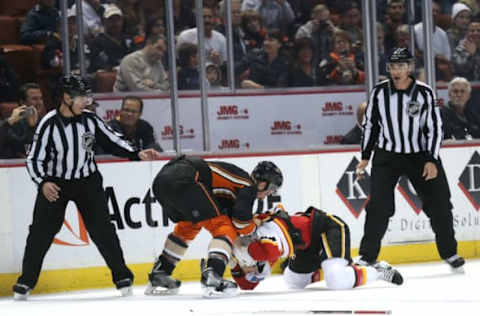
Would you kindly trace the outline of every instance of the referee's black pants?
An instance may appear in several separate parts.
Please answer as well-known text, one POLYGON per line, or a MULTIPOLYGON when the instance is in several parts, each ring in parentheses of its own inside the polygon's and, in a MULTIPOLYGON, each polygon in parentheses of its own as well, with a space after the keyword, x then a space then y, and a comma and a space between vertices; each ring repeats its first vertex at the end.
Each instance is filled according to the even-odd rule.
POLYGON ((49 202, 44 196, 40 188, 37 195, 32 222, 29 229, 23 260, 22 273, 17 282, 34 288, 38 280, 44 258, 53 241, 54 237, 60 230, 64 221, 67 203, 71 200, 75 202, 81 214, 90 237, 97 247, 111 271, 114 282, 128 278, 133 279, 133 275, 126 265, 118 237, 114 226, 110 221, 107 203, 102 184, 103 180, 101 174, 97 172, 90 176, 79 180, 65 180, 57 179, 51 180, 61 188, 57 201, 49 202))
POLYGON ((360 246, 360 254, 363 260, 370 262, 376 261, 381 247, 381 241, 387 229, 390 217, 394 215, 395 208, 394 203, 394 190, 400 176, 407 175, 423 204, 423 210, 429 219, 434 233, 438 251, 442 259, 447 259, 457 253, 457 244, 453 227, 452 205, 450 201, 450 191, 442 163, 436 163, 438 174, 435 179, 425 181, 422 175, 425 163, 423 154, 399 154, 376 149, 372 164, 371 189, 370 199, 366 207, 366 218, 364 228, 364 234, 360 246))

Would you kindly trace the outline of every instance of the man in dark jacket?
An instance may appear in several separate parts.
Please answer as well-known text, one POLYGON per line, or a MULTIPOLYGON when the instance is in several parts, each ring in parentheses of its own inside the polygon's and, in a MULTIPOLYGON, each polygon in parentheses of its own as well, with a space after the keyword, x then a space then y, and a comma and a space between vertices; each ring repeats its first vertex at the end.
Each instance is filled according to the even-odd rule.
POLYGON ((467 139, 480 138, 480 116, 474 110, 473 100, 471 98, 471 86, 469 81, 462 77, 457 77, 450 81, 448 89, 449 99, 447 106, 441 108, 441 112, 443 124, 444 139, 467 139))
POLYGON ((345 135, 343 137, 340 143, 343 144, 360 144, 362 135, 362 128, 361 126, 367 105, 367 102, 363 102, 358 106, 357 111, 357 122, 353 128, 345 135))
POLYGON ((158 151, 163 151, 160 145, 156 142, 154 134, 153 128, 147 121, 140 119, 140 117, 143 111, 143 101, 141 98, 134 96, 127 96, 123 98, 121 111, 118 119, 113 119, 107 123, 116 131, 122 133, 127 141, 128 141, 139 150, 152 148, 158 151))
POLYGON ((103 20, 105 31, 97 36, 93 41, 91 45, 91 61, 89 69, 89 72, 95 72, 98 70, 111 70, 119 65, 122 58, 133 51, 133 42, 131 38, 123 34, 124 17, 122 11, 115 4, 111 4, 106 7, 103 16, 103 20))
POLYGON ((27 45, 43 43, 51 36, 58 36, 57 29, 57 24, 59 20, 59 14, 54 5, 56 0, 40 0, 38 4, 36 5, 28 12, 24 22, 21 27, 20 32, 20 43, 27 45))

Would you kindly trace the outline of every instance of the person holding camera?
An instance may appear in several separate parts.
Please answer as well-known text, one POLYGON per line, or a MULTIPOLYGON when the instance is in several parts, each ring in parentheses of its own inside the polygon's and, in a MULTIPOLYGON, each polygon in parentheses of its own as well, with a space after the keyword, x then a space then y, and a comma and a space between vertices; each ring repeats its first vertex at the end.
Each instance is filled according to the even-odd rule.
POLYGON ((333 36, 333 50, 327 58, 323 59, 320 63, 320 72, 318 78, 320 85, 352 85, 365 83, 365 74, 363 70, 363 66, 360 58, 356 57, 352 50, 352 44, 349 36, 344 30, 337 30, 333 36))
POLYGON ((320 61, 327 58, 333 46, 333 33, 338 30, 329 19, 330 13, 328 7, 322 4, 319 4, 314 7, 311 14, 311 20, 299 28, 295 36, 295 39, 304 38, 308 38, 312 39, 314 51, 314 61, 320 61))
POLYGON ((11 116, 6 120, 0 123, 1 127, 0 154, 0 158, 4 159, 19 158, 25 158, 32 142, 35 129, 40 117, 45 111, 42 95, 40 88, 37 83, 27 83, 20 88, 19 95, 19 106, 13 110, 11 116))

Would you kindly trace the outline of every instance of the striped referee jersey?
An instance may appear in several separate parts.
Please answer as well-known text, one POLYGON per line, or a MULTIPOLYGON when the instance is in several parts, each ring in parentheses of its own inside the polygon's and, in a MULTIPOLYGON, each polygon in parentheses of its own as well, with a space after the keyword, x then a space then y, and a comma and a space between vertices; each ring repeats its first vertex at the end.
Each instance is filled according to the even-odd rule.
POLYGON ((138 159, 138 151, 122 138, 122 134, 115 132, 99 117, 95 113, 85 110, 81 115, 71 118, 63 117, 58 110, 52 110, 43 117, 36 129, 32 145, 28 154, 26 163, 27 169, 33 181, 39 185, 49 178, 59 178, 67 180, 86 178, 98 170, 94 157, 94 144, 98 143, 109 152, 117 156, 129 158, 133 160, 138 159))
POLYGON ((413 81, 406 90, 397 90, 391 80, 384 80, 372 89, 363 122, 363 134, 361 146, 363 160, 368 160, 375 146, 386 151, 406 154, 424 152, 428 161, 433 161, 439 159, 439 151, 443 137, 442 122, 439 109, 435 105, 435 97, 431 87, 411 77, 413 81))

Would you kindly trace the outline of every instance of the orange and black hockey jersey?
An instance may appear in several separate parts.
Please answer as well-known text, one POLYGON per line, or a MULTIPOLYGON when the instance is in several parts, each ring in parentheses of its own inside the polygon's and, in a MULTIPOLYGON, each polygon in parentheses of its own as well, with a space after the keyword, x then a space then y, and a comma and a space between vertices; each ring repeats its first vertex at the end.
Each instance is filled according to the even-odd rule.
POLYGON ((215 197, 223 211, 228 214, 237 230, 240 234, 247 234, 253 231, 255 227, 253 220, 253 205, 257 195, 257 189, 247 172, 231 163, 216 161, 206 161, 211 172, 211 177, 212 181, 211 186, 215 197))

